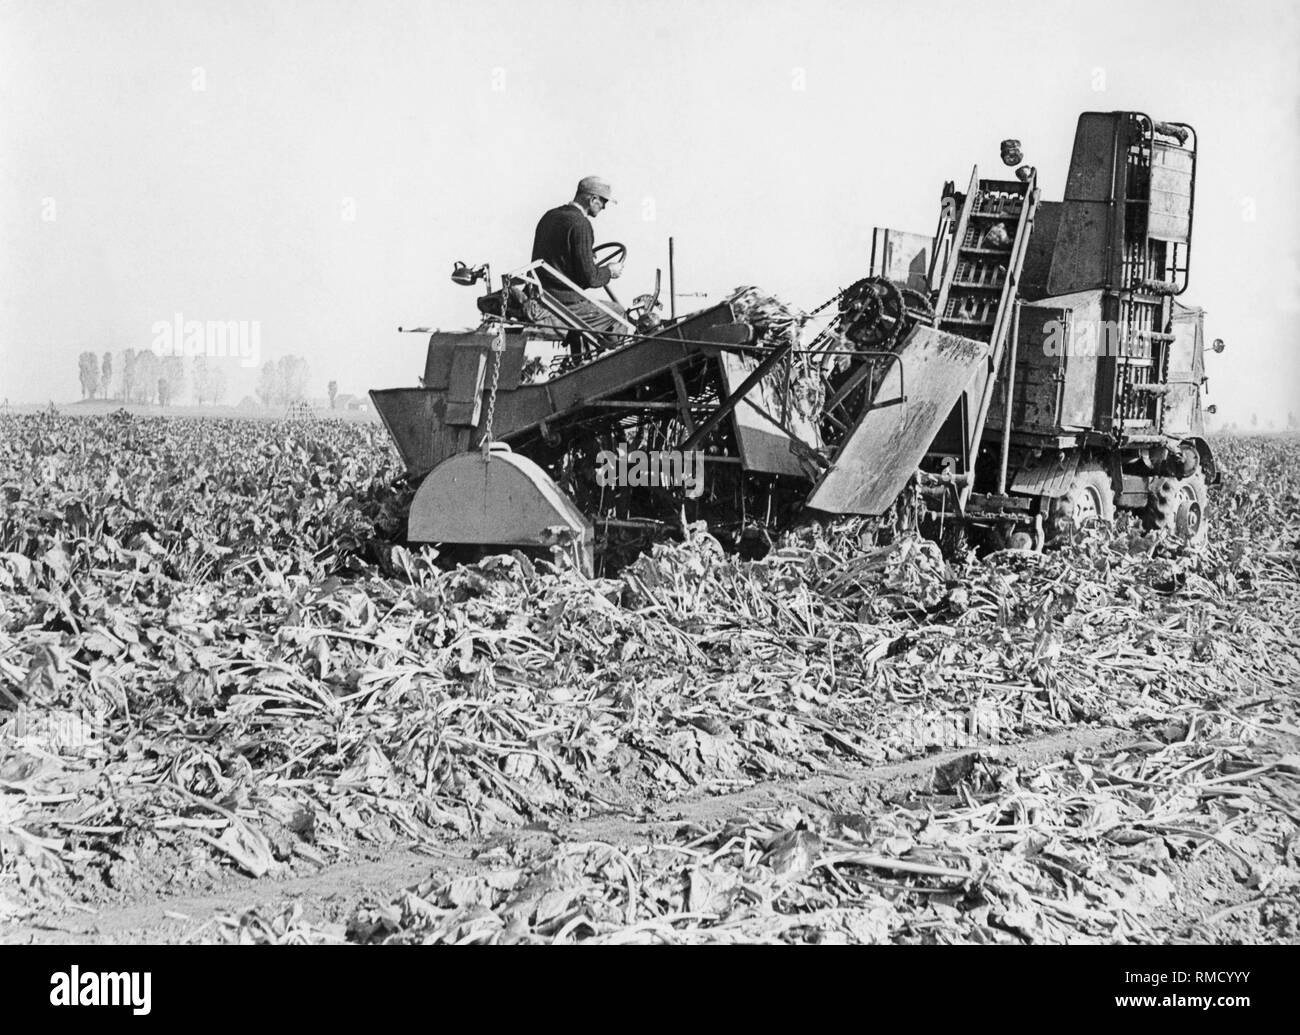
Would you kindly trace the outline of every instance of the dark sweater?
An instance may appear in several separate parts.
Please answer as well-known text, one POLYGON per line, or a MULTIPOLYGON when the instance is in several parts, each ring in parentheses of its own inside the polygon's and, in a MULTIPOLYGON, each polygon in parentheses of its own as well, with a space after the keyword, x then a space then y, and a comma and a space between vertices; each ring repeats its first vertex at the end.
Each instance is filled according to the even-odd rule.
MULTIPOLYGON (((532 252, 532 260, 543 259, 582 288, 602 287, 609 283, 611 277, 609 269, 596 267, 593 258, 594 239, 592 226, 587 216, 571 203, 546 211, 537 225, 532 252)), ((543 273, 539 276, 547 289, 564 293, 572 293, 565 285, 543 273)))

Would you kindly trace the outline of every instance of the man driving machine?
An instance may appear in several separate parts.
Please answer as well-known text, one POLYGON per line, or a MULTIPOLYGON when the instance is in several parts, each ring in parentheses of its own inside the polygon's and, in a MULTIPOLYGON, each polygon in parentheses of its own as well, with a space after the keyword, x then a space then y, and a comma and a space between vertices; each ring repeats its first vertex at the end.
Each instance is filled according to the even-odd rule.
MULTIPOLYGON (((604 266, 597 265, 593 255, 594 235, 591 221, 613 201, 610 184, 598 176, 588 176, 579 181, 573 201, 545 212, 537 225, 532 252, 532 260, 544 260, 580 287, 585 289, 605 287, 623 271, 623 259, 604 266)), ((544 271, 538 273, 546 291, 593 330, 606 331, 615 328, 614 321, 581 292, 575 291, 544 271)))

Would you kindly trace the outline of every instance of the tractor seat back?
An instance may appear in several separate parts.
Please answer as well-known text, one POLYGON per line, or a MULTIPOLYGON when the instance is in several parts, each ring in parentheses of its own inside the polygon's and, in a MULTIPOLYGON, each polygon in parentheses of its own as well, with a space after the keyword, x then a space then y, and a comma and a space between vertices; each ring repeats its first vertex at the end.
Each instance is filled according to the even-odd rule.
POLYGON ((535 284, 519 278, 506 278, 502 288, 479 297, 476 301, 479 311, 488 316, 502 316, 502 305, 504 297, 506 320, 510 322, 532 323, 537 322, 545 316, 545 310, 541 302, 541 289, 535 284))

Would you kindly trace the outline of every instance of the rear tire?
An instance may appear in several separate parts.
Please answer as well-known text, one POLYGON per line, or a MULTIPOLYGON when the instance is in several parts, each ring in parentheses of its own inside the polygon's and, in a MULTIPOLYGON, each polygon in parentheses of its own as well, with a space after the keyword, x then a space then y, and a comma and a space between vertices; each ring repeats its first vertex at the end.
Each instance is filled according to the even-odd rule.
POLYGON ((1207 509, 1208 497, 1203 473, 1199 472, 1188 478, 1160 477, 1150 482, 1147 505, 1143 513, 1144 528, 1170 535, 1190 544, 1199 545, 1206 540, 1208 533, 1207 509))
POLYGON ((1109 474, 1100 464, 1094 461, 1086 461, 1081 463, 1067 492, 1055 501, 1052 512, 1054 534, 1061 535, 1077 529, 1104 522, 1113 522, 1115 515, 1115 502, 1113 486, 1109 474))

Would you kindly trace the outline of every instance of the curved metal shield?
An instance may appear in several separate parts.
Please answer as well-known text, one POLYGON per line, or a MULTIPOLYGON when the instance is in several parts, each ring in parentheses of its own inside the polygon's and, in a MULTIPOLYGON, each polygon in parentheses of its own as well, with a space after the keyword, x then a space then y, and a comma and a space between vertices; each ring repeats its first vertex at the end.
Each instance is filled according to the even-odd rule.
POLYGON ((553 547, 574 544, 582 567, 591 570, 593 529, 569 498, 535 462, 512 452, 506 444, 496 443, 488 454, 475 450, 451 456, 431 470, 419 486, 411 506, 408 525, 408 539, 415 542, 553 547))

